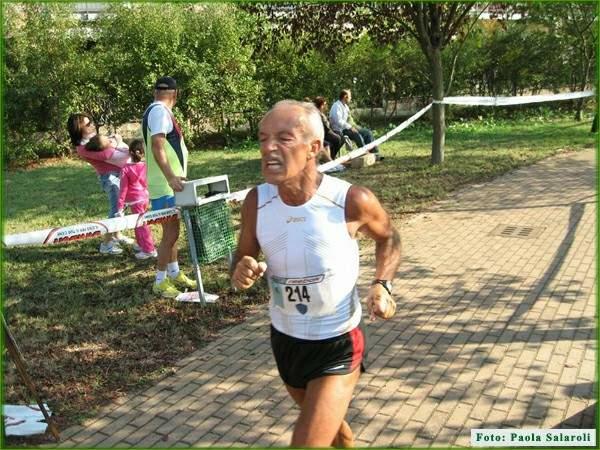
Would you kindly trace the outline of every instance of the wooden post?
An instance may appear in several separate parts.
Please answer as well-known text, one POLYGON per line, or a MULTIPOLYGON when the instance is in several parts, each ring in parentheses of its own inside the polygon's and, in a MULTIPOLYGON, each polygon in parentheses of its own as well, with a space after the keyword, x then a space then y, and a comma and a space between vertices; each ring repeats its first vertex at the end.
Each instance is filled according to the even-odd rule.
POLYGON ((12 359, 23 382, 28 389, 30 393, 34 398, 48 425, 49 430, 58 443, 60 439, 59 433, 46 409, 41 401, 33 384, 26 370, 25 363, 18 347, 9 329, 3 314, 2 315, 2 325, 4 330, 4 334, 6 342, 6 347, 11 358, 12 359))

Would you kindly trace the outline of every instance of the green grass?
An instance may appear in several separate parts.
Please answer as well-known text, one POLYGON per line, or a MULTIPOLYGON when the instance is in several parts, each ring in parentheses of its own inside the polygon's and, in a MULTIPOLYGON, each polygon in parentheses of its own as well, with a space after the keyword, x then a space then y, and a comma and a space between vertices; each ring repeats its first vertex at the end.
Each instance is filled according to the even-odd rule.
MULTIPOLYGON (((149 293, 154 274, 153 262, 137 262, 130 253, 121 257, 108 257, 97 254, 98 239, 61 246, 5 249, 5 314, 29 366, 30 373, 62 425, 66 426, 93 414, 99 406, 124 393, 146 386, 171 371, 174 363, 216 336, 221 328, 244 319, 248 306, 266 302, 267 294, 263 283, 247 293, 233 293, 229 288, 225 261, 203 268, 206 291, 222 295, 219 304, 208 308, 156 299, 149 293)), ((460 122, 450 126, 446 136, 445 164, 435 167, 429 165, 431 133, 426 126, 411 127, 381 147, 386 159, 383 163, 357 170, 347 170, 341 177, 371 188, 394 217, 418 210, 461 186, 490 179, 511 170, 560 152, 580 150, 593 147, 596 137, 589 133, 589 122, 575 124, 567 119, 550 121, 500 122, 460 122)), ((5 174, 5 215, 4 232, 9 234, 71 224, 106 217, 106 201, 91 168, 79 160, 57 160, 34 167, 5 174)), ((260 181, 259 153, 255 143, 242 148, 219 151, 196 151, 191 154, 189 180, 228 173, 233 191, 254 185, 260 181)), ((5 369, 6 402, 19 404, 29 397, 10 364, 5 369)), ((186 245, 182 239, 182 266, 189 271, 186 245)))

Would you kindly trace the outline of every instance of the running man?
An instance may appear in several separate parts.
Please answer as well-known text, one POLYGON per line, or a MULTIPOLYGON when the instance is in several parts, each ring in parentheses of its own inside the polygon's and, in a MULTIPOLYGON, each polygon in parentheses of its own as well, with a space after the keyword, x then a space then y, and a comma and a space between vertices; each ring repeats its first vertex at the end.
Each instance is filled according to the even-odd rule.
POLYGON ((357 235, 360 231, 376 242, 376 274, 368 293, 367 308, 372 317, 390 318, 395 311, 395 303, 391 296, 391 282, 400 263, 400 237, 377 198, 367 189, 317 172, 317 156, 322 147, 324 133, 319 111, 312 104, 285 100, 276 104, 260 122, 259 135, 264 183, 250 191, 243 204, 241 232, 233 266, 232 283, 238 289, 248 289, 263 275, 267 278, 270 290, 271 344, 279 372, 288 392, 301 409, 291 440, 291 447, 353 447, 353 433, 344 418, 360 375, 366 364, 366 346, 361 305, 356 286, 359 273, 357 235), (260 250, 265 255, 266 263, 257 261, 260 250))
MULTIPOLYGON (((147 183, 152 210, 170 208, 175 206, 174 192, 182 192, 187 170, 188 153, 181 130, 172 112, 177 99, 177 87, 176 80, 167 76, 157 79, 154 91, 154 101, 144 112, 142 123, 143 136, 147 158, 147 183)), ((192 280, 179 270, 177 242, 180 229, 180 221, 176 219, 162 223, 162 238, 158 249, 156 278, 152 289, 155 294, 167 298, 174 298, 181 293, 180 289, 196 289, 196 281, 192 280)))

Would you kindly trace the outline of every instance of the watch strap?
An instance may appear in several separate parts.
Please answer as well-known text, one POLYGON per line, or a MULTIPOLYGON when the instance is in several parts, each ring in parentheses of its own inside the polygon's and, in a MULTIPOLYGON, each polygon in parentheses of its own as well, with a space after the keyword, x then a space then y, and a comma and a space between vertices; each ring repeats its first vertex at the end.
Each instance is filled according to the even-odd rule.
POLYGON ((392 295, 392 286, 391 281, 387 280, 380 279, 376 279, 370 284, 372 285, 379 284, 383 286, 390 295, 392 295))

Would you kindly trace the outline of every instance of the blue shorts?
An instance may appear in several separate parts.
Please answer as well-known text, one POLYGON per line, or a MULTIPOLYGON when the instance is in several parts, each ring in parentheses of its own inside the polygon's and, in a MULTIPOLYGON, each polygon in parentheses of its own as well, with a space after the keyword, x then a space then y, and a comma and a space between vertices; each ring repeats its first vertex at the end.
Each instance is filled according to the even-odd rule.
POLYGON ((169 208, 173 208, 175 205, 175 197, 173 196, 168 195, 153 199, 150 200, 151 204, 151 209, 155 211, 156 210, 164 209, 169 208))
POLYGON ((109 202, 109 213, 108 218, 114 218, 118 210, 117 206, 119 197, 120 189, 120 172, 109 172, 111 173, 103 174, 98 176, 100 183, 104 192, 107 194, 109 202))

